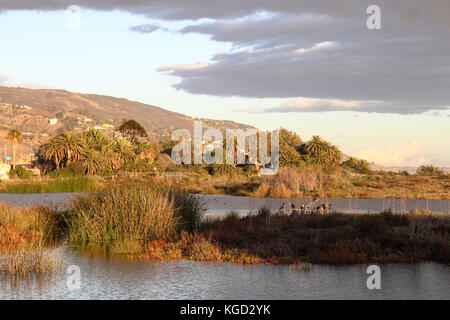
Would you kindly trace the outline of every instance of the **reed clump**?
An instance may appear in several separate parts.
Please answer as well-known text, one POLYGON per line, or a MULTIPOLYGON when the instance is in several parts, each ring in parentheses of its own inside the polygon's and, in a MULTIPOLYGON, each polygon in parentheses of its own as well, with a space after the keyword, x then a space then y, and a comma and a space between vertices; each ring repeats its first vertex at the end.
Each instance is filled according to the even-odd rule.
POLYGON ((59 218, 51 209, 43 207, 23 208, 14 208, 4 202, 0 202, 0 246, 6 246, 10 247, 19 246, 27 244, 42 244, 50 241, 58 235, 59 231, 59 218))
POLYGON ((169 239, 173 237, 177 231, 180 218, 176 215, 174 199, 166 191, 160 191, 155 188, 143 188, 139 186, 134 185, 130 186, 113 186, 79 197, 73 201, 72 208, 64 215, 65 229, 71 244, 108 245, 118 242, 127 243, 138 242, 142 244, 152 240, 169 239))
POLYGON ((55 251, 51 251, 40 248, 15 248, 12 250, 7 250, 0 253, 0 274, 2 278, 17 279, 30 279, 35 277, 38 278, 50 275, 61 268, 63 264, 62 259, 55 251))
POLYGON ((41 207, 29 208, 14 208, 7 204, 0 202, 0 273, 1 277, 26 279, 48 275, 58 268, 61 264, 61 260, 58 255, 45 249, 45 246, 50 244, 59 236, 59 221, 57 216, 50 209, 41 207))

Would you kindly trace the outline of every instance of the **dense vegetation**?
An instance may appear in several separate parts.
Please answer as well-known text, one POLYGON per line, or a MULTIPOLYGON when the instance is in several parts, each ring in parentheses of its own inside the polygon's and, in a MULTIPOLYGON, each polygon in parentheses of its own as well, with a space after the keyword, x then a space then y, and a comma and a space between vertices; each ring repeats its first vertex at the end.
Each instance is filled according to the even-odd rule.
MULTIPOLYGON (((82 176, 101 176, 107 179, 130 176, 147 176, 150 180, 159 175, 172 176, 186 192, 219 193, 250 196, 269 197, 381 197, 435 199, 450 199, 450 176, 445 174, 439 169, 430 165, 418 167, 417 173, 375 171, 367 160, 352 158, 345 159, 339 148, 317 136, 305 142, 295 133, 284 129, 280 129, 280 169, 278 174, 272 177, 259 176, 258 165, 231 165, 227 164, 199 165, 174 165, 170 156, 174 142, 155 142, 148 139, 144 128, 135 120, 125 120, 120 127, 121 137, 112 138, 99 130, 91 130, 83 132, 62 132, 51 138, 40 147, 36 164, 44 176, 39 179, 31 170, 17 165, 10 173, 11 177, 26 180, 22 183, 15 181, 4 184, 0 187, 4 192, 75 191, 90 191, 94 186, 108 184, 106 179, 99 178, 94 181, 77 179, 82 176), (65 180, 65 182, 58 183, 50 180, 65 180), (40 181, 28 181, 34 177, 40 181)), ((11 130, 10 135, 13 146, 20 141, 21 134, 16 130, 11 130)))

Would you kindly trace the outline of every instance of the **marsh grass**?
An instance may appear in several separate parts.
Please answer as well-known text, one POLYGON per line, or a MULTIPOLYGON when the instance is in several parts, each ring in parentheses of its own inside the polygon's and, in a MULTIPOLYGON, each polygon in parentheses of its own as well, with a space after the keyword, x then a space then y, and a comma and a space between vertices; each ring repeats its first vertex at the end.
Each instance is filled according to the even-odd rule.
POLYGON ((41 246, 46 243, 48 243, 55 239, 59 233, 59 227, 60 219, 50 208, 40 207, 26 208, 13 208, 8 204, 0 201, 0 246, 6 246, 11 247, 25 245, 30 245, 41 246))
POLYGON ((65 228, 71 244, 86 244, 107 246, 114 245, 115 251, 124 253, 129 250, 135 252, 136 243, 142 244, 152 240, 169 239, 176 233, 180 219, 175 213, 174 200, 165 191, 159 191, 154 188, 142 188, 138 186, 131 186, 123 187, 119 185, 100 190, 93 193, 81 196, 74 200, 72 208, 64 214, 65 228))
POLYGON ((96 190, 98 187, 98 182, 91 177, 74 177, 70 178, 61 178, 53 180, 34 181, 24 182, 17 182, 7 183, 2 186, 3 192, 16 194, 21 193, 46 193, 69 192, 88 192, 96 190))
POLYGON ((17 248, 0 251, 0 270, 1 278, 6 279, 25 279, 40 278, 51 275, 56 271, 61 269, 63 265, 63 260, 56 251, 47 250, 43 248, 23 248, 17 248))
POLYGON ((210 237, 203 234, 182 232, 179 239, 171 241, 152 241, 148 243, 145 253, 140 257, 156 260, 179 260, 183 259, 200 262, 223 263, 250 264, 257 264, 263 261, 255 255, 249 254, 247 250, 228 248, 224 248, 210 237))
POLYGON ((7 204, 0 202, 0 274, 2 278, 27 279, 49 275, 61 265, 61 260, 56 251, 51 251, 44 248, 51 244, 59 234, 59 218, 50 209, 41 207, 27 208, 14 208, 7 204))
POLYGON ((342 214, 336 213, 299 215, 294 217, 275 215, 270 216, 269 224, 266 210, 262 210, 259 215, 249 216, 240 218, 235 215, 231 215, 222 220, 210 221, 202 226, 201 233, 210 236, 213 242, 218 244, 222 249, 245 250, 251 255, 270 263, 292 264, 298 261, 313 263, 336 264, 348 264, 373 262, 382 263, 405 263, 423 261, 431 261, 450 264, 450 220, 448 216, 424 214, 405 214, 389 212, 385 212, 378 214, 342 214))

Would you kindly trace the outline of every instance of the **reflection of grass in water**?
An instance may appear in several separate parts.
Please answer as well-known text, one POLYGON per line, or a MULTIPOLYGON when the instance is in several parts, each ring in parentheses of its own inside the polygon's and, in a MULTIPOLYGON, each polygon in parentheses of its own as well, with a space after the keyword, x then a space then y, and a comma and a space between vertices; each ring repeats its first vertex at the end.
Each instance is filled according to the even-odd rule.
POLYGON ((51 251, 40 248, 33 249, 27 248, 18 248, 6 250, 0 253, 0 269, 1 277, 4 278, 16 280, 20 279, 24 280, 49 276, 62 267, 62 258, 55 251, 51 251))
POLYGON ((35 277, 42 277, 53 273, 61 264, 60 257, 55 253, 45 249, 45 246, 55 239, 58 232, 58 216, 46 208, 14 208, 4 203, 0 203, 0 274, 2 278, 23 279, 29 279, 35 277))
POLYGON ((21 193, 46 193, 69 192, 87 192, 97 190, 98 184, 95 179, 88 177, 76 177, 74 178, 67 178, 47 181, 43 181, 12 183, 8 184, 3 188, 4 192, 16 194, 21 193))
POLYGON ((290 269, 293 271, 301 271, 308 272, 312 270, 313 266, 311 263, 304 262, 300 262, 300 261, 290 265, 290 269))

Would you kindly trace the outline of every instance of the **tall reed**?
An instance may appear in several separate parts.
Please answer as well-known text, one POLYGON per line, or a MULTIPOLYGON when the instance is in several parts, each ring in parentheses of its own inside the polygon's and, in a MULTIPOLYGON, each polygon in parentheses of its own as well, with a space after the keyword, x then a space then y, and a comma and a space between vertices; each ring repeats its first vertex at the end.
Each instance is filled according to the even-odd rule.
POLYGON ((14 208, 5 203, 0 202, 0 276, 12 278, 26 278, 37 277, 50 274, 60 265, 60 257, 43 248, 59 235, 59 216, 47 208, 38 207, 30 208, 14 208))
POLYGON ((176 233, 179 219, 175 214, 174 200, 167 191, 160 191, 154 188, 146 188, 136 185, 121 186, 116 185, 85 195, 81 196, 74 200, 73 206, 64 216, 66 231, 72 244, 110 245, 115 242, 128 243, 132 246, 136 243, 143 243, 147 241, 161 239, 169 239, 176 233))

